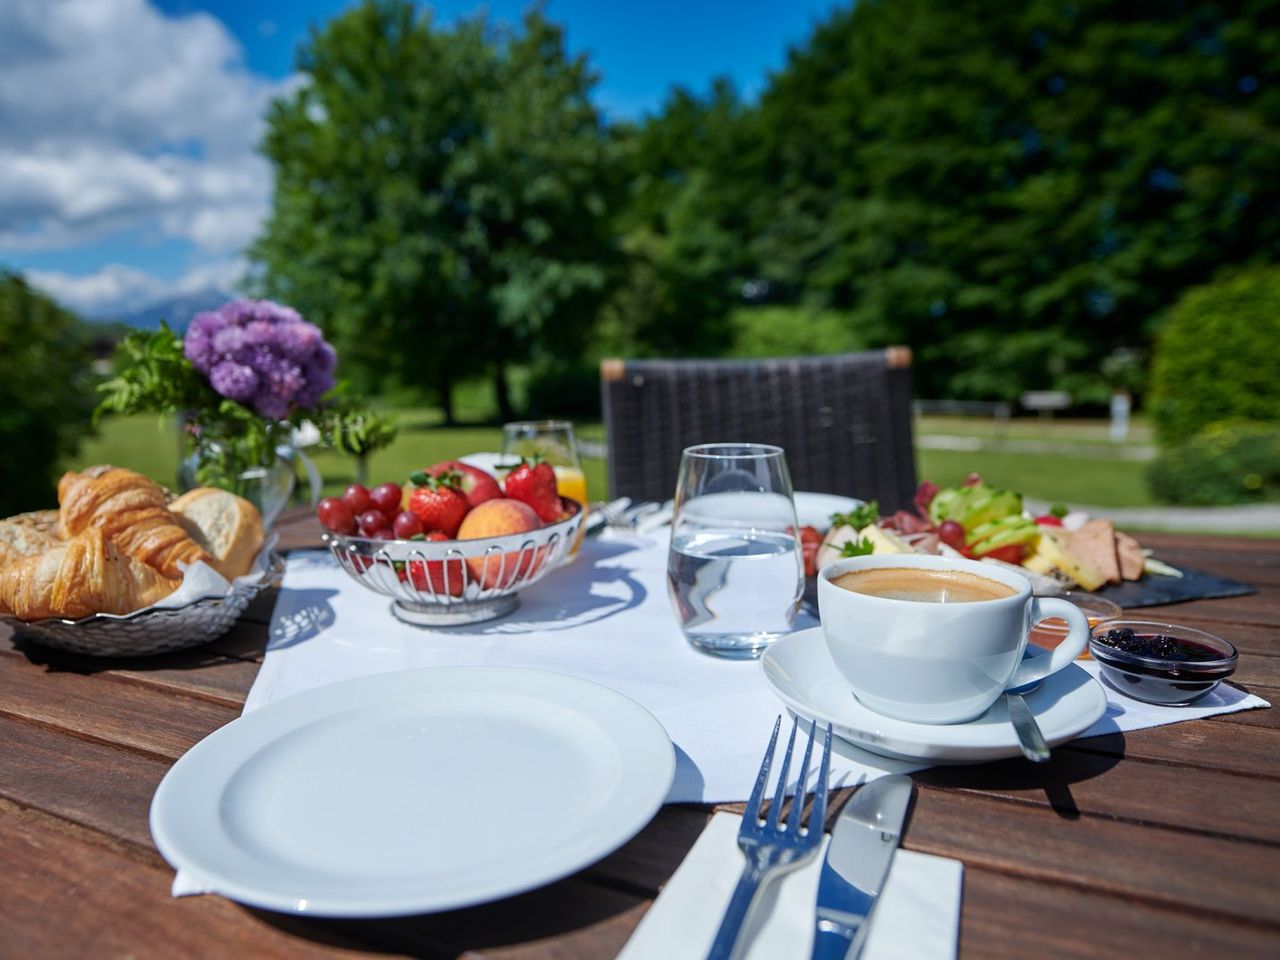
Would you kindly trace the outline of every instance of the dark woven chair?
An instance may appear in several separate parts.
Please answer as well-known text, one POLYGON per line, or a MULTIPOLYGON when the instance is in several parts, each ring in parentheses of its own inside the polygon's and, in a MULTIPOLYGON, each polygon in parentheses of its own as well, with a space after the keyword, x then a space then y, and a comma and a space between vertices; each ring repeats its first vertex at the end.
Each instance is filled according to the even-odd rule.
POLYGON ((608 472, 611 495, 663 501, 674 493, 681 450, 689 445, 711 442, 760 442, 784 447, 796 489, 878 499, 883 512, 910 506, 916 485, 911 414, 911 354, 908 347, 891 348, 854 354, 758 360, 605 360, 600 368, 608 451, 608 472))

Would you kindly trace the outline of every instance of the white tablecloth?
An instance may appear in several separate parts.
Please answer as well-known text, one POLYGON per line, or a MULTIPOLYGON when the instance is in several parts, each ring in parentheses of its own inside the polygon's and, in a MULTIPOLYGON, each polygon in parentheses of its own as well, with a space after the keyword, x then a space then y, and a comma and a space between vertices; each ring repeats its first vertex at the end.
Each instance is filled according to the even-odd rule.
MULTIPOLYGON (((401 623, 389 613, 390 600, 356 585, 324 551, 291 553, 271 628, 270 647, 246 704, 246 711, 319 685, 371 673, 429 666, 493 664, 551 670, 598 682, 629 696, 650 710, 665 727, 676 748, 678 764, 669 802, 720 802, 746 799, 773 723, 784 707, 766 685, 758 661, 726 661, 695 652, 684 639, 673 614, 665 585, 667 530, 649 538, 623 539, 607 534, 587 539, 579 558, 521 593, 519 609, 504 618, 471 626, 426 629, 401 623)), ((1173 708, 1144 705, 1108 691, 1108 714, 1083 736, 1113 733, 1259 706, 1267 703, 1226 685, 1193 707, 1173 708)), ((832 766, 836 785, 852 785, 883 774, 920 768, 869 754, 842 742, 832 766)), ((802 614, 797 629, 817 624, 802 614)))

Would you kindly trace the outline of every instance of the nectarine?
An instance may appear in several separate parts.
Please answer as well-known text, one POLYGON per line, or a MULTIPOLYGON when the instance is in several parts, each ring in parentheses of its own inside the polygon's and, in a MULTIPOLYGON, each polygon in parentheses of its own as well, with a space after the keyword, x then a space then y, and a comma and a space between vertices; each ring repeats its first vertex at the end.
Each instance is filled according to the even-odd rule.
MULTIPOLYGON (((471 510, 463 520, 457 535, 458 540, 482 539, 528 532, 540 528, 543 524, 534 510, 522 502, 508 498, 498 498, 485 501, 471 510)), ((479 582, 484 589, 508 587, 520 576, 529 570, 534 560, 535 551, 531 549, 526 551, 514 551, 503 554, 495 551, 484 557, 471 557, 466 560, 471 580, 479 582)))

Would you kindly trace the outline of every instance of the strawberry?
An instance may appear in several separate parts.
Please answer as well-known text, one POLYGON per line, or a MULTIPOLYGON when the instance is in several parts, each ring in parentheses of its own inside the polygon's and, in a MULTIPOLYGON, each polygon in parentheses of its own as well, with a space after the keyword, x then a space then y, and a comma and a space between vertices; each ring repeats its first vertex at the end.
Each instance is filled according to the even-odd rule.
POLYGON ((410 478, 415 485, 409 499, 408 510, 419 518, 425 531, 441 531, 447 539, 454 539, 459 527, 469 508, 468 502, 460 487, 460 474, 451 471, 442 473, 439 477, 416 471, 410 478))
POLYGON ((551 465, 535 460, 522 459, 519 465, 508 473, 505 482, 506 497, 524 502, 533 509, 544 523, 552 523, 566 518, 558 492, 554 470, 551 465))
MULTIPOLYGON (((408 574, 415 588, 421 592, 439 596, 439 595, 461 596, 465 583, 462 560, 434 561, 412 561, 408 561, 408 574)), ((452 539, 439 531, 434 531, 426 535, 425 539, 429 541, 445 541, 452 539)))

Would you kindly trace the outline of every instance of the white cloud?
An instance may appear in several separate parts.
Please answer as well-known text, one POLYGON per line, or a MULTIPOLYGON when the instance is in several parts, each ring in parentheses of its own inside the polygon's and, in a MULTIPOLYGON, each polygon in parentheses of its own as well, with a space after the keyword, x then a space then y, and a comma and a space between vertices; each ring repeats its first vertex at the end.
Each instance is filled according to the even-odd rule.
MULTIPOLYGON (((168 18, 144 0, 0 0, 0 250, 55 250, 93 241, 127 230, 193 242, 200 255, 221 257, 241 251, 257 232, 270 204, 272 177, 269 164, 255 151, 263 132, 263 111, 270 98, 287 90, 297 79, 275 82, 248 71, 239 42, 217 18, 201 13, 168 18)), ((145 287, 127 268, 109 267, 84 280, 83 290, 107 295, 145 287)))
POLYGON ((147 307, 172 298, 200 294, 212 290, 230 295, 235 292, 247 269, 246 262, 238 258, 207 263, 194 268, 174 281, 166 281, 148 272, 120 264, 110 264, 90 275, 74 275, 58 271, 28 271, 25 276, 31 284, 68 308, 92 316, 115 316, 147 307))

